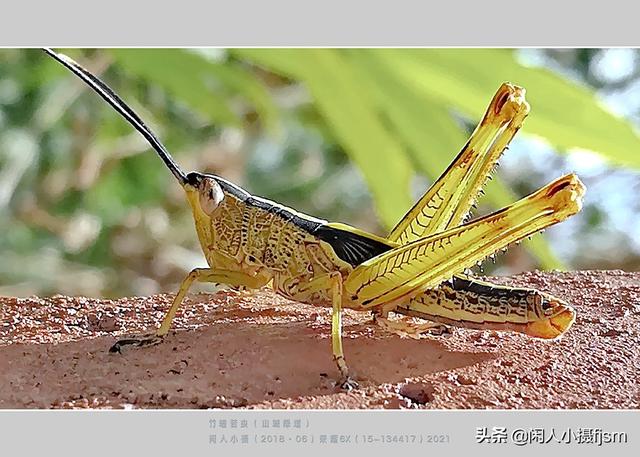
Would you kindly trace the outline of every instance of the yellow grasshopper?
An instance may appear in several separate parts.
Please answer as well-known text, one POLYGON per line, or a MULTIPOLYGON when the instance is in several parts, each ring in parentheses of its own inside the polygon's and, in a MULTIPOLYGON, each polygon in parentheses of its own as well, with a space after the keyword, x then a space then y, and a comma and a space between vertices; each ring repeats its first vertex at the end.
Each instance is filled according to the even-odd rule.
POLYGON ((376 322, 389 330, 417 336, 448 324, 464 327, 511 330, 546 339, 556 338, 572 325, 576 312, 563 301, 538 290, 500 286, 462 275, 464 271, 496 252, 578 212, 586 188, 576 176, 569 173, 508 207, 470 222, 464 221, 500 156, 521 126, 529 111, 524 89, 507 83, 503 84, 493 98, 481 122, 452 164, 385 238, 374 235, 344 224, 327 222, 257 196, 218 176, 196 172, 184 174, 156 136, 133 111, 104 83, 65 55, 45 50, 51 56, 83 80, 146 138, 184 189, 193 213, 197 234, 209 267, 193 269, 184 280, 159 329, 153 334, 121 339, 110 350, 117 353, 126 345, 147 346, 159 343, 169 331, 173 318, 192 284, 197 281, 254 289, 269 285, 279 294, 295 301, 332 308, 332 351, 340 376, 338 384, 344 388, 355 387, 343 355, 341 336, 341 308, 372 312, 376 322), (419 325, 388 319, 389 312, 428 319, 430 323, 419 325))

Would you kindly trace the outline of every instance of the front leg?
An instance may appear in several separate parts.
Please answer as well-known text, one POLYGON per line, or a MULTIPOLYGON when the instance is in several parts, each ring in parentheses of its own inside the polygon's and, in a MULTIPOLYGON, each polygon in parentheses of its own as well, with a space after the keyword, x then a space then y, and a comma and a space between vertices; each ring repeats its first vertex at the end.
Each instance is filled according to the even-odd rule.
POLYGON ((227 284, 233 286, 243 286, 253 289, 259 288, 265 285, 270 279, 262 275, 252 276, 241 272, 226 270, 217 270, 209 268, 197 268, 192 270, 189 274, 183 281, 178 292, 175 297, 160 326, 157 331, 151 334, 135 336, 122 339, 118 341, 110 348, 109 352, 121 352, 122 347, 128 345, 139 347, 143 347, 155 345, 160 343, 169 331, 173 319, 187 292, 195 281, 227 284))

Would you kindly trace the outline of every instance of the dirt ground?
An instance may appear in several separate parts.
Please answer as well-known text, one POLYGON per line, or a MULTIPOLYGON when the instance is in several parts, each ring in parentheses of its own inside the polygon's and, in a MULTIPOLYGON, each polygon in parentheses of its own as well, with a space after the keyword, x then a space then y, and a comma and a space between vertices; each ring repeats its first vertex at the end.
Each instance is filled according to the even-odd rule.
POLYGON ((160 321, 173 295, 126 298, 113 301, 79 297, 23 298, 0 297, 2 324, 0 333, 0 408, 440 408, 640 408, 640 273, 586 271, 575 273, 528 273, 509 278, 494 278, 497 282, 536 287, 559 296, 575 306, 577 314, 576 324, 560 340, 548 342, 513 333, 457 329, 450 335, 414 340, 393 335, 372 324, 368 313, 344 312, 344 353, 361 388, 346 393, 332 386, 337 373, 331 358, 329 310, 286 301, 268 291, 248 292, 223 291, 213 294, 192 294, 174 320, 174 331, 157 347, 124 349, 122 354, 107 352, 119 336, 153 329, 160 321))

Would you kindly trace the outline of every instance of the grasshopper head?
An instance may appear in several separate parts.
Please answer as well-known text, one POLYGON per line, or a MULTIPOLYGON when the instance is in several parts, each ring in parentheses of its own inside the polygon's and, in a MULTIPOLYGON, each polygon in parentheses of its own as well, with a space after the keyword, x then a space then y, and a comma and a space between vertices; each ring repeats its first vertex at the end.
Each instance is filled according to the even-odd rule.
POLYGON ((212 217, 214 213, 224 199, 224 194, 222 189, 216 180, 212 176, 208 176, 197 172, 192 172, 187 175, 184 188, 187 193, 188 199, 195 214, 204 213, 207 217, 212 217))
POLYGON ((553 339, 558 337, 568 330, 573 323, 576 315, 575 310, 565 302, 555 297, 537 291, 534 298, 534 302, 531 307, 529 312, 530 318, 524 329, 524 333, 534 337, 546 339, 553 339))

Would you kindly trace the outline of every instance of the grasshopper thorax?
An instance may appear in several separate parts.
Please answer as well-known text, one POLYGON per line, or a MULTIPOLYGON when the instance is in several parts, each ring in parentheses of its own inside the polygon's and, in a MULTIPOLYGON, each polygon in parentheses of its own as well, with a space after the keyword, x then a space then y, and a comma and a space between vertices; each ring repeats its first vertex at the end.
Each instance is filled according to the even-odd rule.
POLYGON ((197 194, 197 201, 202 211, 209 216, 212 216, 215 211, 224 199, 224 192, 216 180, 210 176, 195 172, 191 172, 187 176, 185 187, 188 193, 192 192, 197 194))

